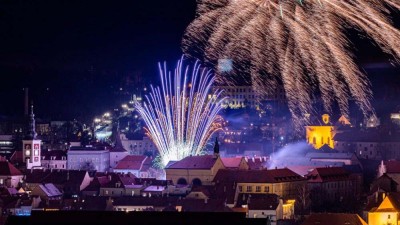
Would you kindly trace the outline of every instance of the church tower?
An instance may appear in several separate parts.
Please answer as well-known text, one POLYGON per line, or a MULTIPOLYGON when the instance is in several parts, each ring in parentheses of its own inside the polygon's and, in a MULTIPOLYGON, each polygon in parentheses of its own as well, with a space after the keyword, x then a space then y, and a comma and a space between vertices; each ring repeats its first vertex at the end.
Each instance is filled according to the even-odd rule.
POLYGON ((31 105, 31 113, 29 116, 29 125, 27 130, 26 135, 23 141, 23 160, 26 164, 27 169, 30 169, 36 167, 40 167, 41 165, 41 140, 37 140, 37 134, 35 130, 35 121, 33 109, 33 105, 31 105))
POLYGON ((219 145, 217 137, 216 136, 214 147, 214 157, 217 158, 219 157, 219 145))

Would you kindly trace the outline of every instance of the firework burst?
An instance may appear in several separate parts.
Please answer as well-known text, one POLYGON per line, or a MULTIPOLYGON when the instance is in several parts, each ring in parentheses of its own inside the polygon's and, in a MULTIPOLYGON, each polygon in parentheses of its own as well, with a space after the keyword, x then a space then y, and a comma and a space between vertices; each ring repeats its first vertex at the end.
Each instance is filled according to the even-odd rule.
POLYGON ((217 91, 210 93, 214 78, 208 69, 202 68, 197 61, 191 71, 188 66, 184 68, 182 64, 184 60, 180 59, 172 75, 165 64, 159 64, 159 68, 161 80, 161 87, 151 87, 151 92, 146 98, 147 101, 143 105, 136 101, 135 106, 136 109, 146 123, 146 133, 152 140, 158 149, 160 157, 159 162, 163 168, 170 160, 174 161, 182 159, 190 155, 196 155, 201 154, 202 150, 206 143, 214 132, 220 129, 220 127, 216 120, 218 113, 221 109, 221 104, 224 98, 220 98, 221 91, 217 91))
MULTIPOLYGON (((387 9, 400 10, 400 3, 396 0, 214 0, 199 0, 196 19, 190 24, 185 33, 183 40, 183 50, 186 54, 203 59, 213 65, 217 65, 219 59, 229 58, 236 62, 234 74, 250 74, 246 79, 252 83, 254 89, 265 94, 273 93, 279 84, 283 86, 295 124, 301 125, 305 114, 313 113, 313 93, 319 93, 326 111, 331 112, 332 103, 337 102, 342 114, 348 117, 349 99, 354 99, 365 116, 371 116, 375 114, 370 102, 372 95, 369 82, 364 74, 360 72, 358 67, 354 62, 349 49, 349 40, 345 37, 345 28, 354 28, 363 33, 375 42, 385 52, 390 54, 396 59, 400 59, 400 32, 392 24, 388 17, 391 12, 387 9)), ((220 72, 217 79, 228 80, 232 78, 220 72)))

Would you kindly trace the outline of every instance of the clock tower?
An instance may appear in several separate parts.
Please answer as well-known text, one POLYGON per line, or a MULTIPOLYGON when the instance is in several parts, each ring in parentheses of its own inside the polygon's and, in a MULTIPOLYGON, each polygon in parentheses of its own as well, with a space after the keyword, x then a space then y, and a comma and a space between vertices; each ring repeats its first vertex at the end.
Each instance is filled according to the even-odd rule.
POLYGON ((31 105, 31 113, 29 117, 29 124, 26 135, 23 141, 23 160, 26 164, 27 169, 31 169, 35 167, 40 167, 41 165, 41 140, 37 139, 37 134, 35 130, 35 120, 33 110, 33 105, 31 105))

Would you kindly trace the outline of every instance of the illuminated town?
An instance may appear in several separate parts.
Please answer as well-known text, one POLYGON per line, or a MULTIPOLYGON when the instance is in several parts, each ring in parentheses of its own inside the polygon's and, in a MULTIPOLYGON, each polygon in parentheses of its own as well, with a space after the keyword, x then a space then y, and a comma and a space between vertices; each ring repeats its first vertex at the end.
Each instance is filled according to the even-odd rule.
POLYGON ((298 1, 190 0, 113 2, 109 1, 66 2, 41 0, 37 2, 0 2, 0 79, 2 86, 0 90, 0 224, 225 224, 310 225, 322 224, 375 225, 400 225, 400 3, 396 0, 372 0, 342 1, 336 0, 298 1))

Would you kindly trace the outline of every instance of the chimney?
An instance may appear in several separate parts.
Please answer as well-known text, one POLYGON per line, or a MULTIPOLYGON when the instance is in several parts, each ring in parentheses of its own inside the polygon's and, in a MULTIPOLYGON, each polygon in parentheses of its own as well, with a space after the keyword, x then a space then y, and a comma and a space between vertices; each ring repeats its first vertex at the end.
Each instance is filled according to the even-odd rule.
POLYGON ((28 116, 29 112, 29 88, 24 88, 25 93, 24 102, 24 115, 27 116, 28 116))

